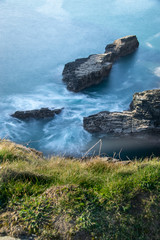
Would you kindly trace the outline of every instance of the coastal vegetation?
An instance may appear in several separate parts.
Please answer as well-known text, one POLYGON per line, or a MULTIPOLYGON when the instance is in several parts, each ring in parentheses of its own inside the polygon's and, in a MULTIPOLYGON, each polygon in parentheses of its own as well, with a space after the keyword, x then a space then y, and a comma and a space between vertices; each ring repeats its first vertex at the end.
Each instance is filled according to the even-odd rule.
POLYGON ((83 160, 79 159, 68 159, 61 157, 44 158, 40 152, 6 140, 1 140, 0 145, 0 235, 5 235, 24 238, 39 239, 80 239, 131 240, 149 240, 153 239, 158 240, 160 235, 160 230, 159 226, 160 218, 160 158, 153 157, 145 159, 135 159, 132 161, 106 161, 105 158, 97 157, 83 160))
POLYGON ((0 240, 97 240, 160 240, 160 234, 160 130, 160 60, 159 1, 126 1, 124 5, 123 1, 73 1, 60 0, 28 1, 9 1, 0 1, 1 16, 0 73, 1 78, 0 159, 0 240), (86 157, 95 149, 100 144, 98 156, 86 157), (24 147, 9 140, 21 143, 28 143, 24 147), (47 157, 42 154, 54 154, 47 157), (134 159, 130 156, 142 156, 134 159), (113 157, 106 157, 112 153, 113 157))

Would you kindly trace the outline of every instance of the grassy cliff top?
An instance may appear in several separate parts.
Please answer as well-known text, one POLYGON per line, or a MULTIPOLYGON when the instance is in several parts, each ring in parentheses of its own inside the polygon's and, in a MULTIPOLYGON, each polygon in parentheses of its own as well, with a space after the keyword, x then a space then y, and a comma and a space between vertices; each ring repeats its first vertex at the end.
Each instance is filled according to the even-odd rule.
POLYGON ((13 143, 9 141, 4 140, 0 142, 0 235, 5 235, 18 237, 28 239, 67 239, 88 240, 93 239, 116 240, 156 240, 160 239, 160 230, 159 226, 160 220, 160 158, 156 158, 134 161, 127 164, 120 162, 116 163, 105 161, 101 158, 97 157, 87 161, 73 160, 56 157, 45 159, 40 152, 13 143))

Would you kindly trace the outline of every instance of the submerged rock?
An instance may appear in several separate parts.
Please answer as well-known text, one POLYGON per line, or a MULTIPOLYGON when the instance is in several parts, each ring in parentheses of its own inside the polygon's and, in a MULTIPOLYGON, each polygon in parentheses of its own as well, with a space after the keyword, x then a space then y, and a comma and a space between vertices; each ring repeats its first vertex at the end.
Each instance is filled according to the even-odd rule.
POLYGON ((83 123, 84 129, 91 133, 104 133, 112 135, 140 135, 147 134, 160 135, 160 89, 155 89, 134 94, 132 103, 130 105, 130 110, 121 112, 110 112, 106 111, 93 115, 84 118, 83 123))
POLYGON ((67 85, 67 89, 74 92, 78 92, 90 86, 99 84, 104 78, 108 76, 110 71, 112 67, 113 62, 118 58, 129 54, 136 50, 136 49, 139 45, 139 43, 136 36, 127 36, 122 38, 115 40, 113 44, 110 44, 106 46, 105 53, 103 54, 98 54, 92 55, 87 58, 82 58, 66 64, 63 71, 63 80, 66 84, 67 85))
POLYGON ((13 114, 11 116, 16 118, 19 119, 23 120, 32 118, 35 119, 39 119, 52 118, 57 114, 61 113, 62 109, 55 109, 51 110, 48 108, 42 108, 40 109, 31 110, 25 111, 17 111, 13 114))

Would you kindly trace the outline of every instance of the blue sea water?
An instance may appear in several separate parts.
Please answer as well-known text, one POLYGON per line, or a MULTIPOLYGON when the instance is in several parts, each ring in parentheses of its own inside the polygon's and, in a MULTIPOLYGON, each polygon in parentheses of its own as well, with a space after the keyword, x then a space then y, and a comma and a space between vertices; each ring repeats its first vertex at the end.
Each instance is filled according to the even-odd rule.
POLYGON ((142 141, 140 143, 134 140, 128 141, 114 139, 110 140, 105 136, 94 136, 83 130, 83 117, 105 110, 114 111, 120 111, 128 109, 134 92, 160 87, 160 0, 154 0, 86 0, 26 0, 0 0, 0 122, 0 137, 10 139, 14 141, 43 151, 46 155, 51 154, 71 155, 73 156, 82 155, 102 137, 103 145, 102 152, 111 155, 115 152, 120 152, 124 156, 141 156, 160 153, 159 146, 149 144, 150 148, 142 141), (79 93, 69 92, 62 81, 62 71, 65 63, 96 53, 103 53, 106 45, 121 37, 133 34, 137 35, 140 45, 136 53, 121 59, 114 64, 110 75, 98 86, 89 88, 79 93), (18 110, 28 110, 43 107, 52 107, 59 108, 64 107, 62 114, 58 115, 51 121, 34 121, 24 122, 14 119, 9 115, 18 110))

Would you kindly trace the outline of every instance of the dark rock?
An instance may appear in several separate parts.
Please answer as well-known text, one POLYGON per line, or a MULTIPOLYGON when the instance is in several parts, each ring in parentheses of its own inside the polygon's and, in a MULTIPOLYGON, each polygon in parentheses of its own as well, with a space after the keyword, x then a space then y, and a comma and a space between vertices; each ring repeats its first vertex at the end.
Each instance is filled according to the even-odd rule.
POLYGON ((104 77, 108 76, 109 73, 112 67, 112 64, 108 62, 104 61, 105 57, 105 54, 98 54, 96 55, 92 55, 87 58, 79 59, 78 59, 74 62, 69 63, 65 65, 63 72, 63 80, 67 85, 67 89, 76 92, 78 92, 84 89, 93 85, 99 84, 103 79, 104 77))
POLYGON ((35 119, 39 119, 52 118, 57 114, 61 113, 62 109, 55 109, 51 110, 47 108, 42 108, 40 109, 31 110, 25 111, 17 111, 13 114, 10 116, 23 120, 32 118, 35 119))
POLYGON ((116 60, 120 57, 122 57, 132 53, 138 48, 139 44, 139 43, 136 36, 134 35, 130 35, 132 36, 127 36, 116 40, 111 44, 107 45, 105 49, 105 53, 108 53, 108 56, 106 56, 106 60, 114 62, 116 60))
POLYGON ((154 89, 156 90, 151 90, 138 93, 135 93, 133 96, 133 100, 130 105, 131 112, 132 110, 133 112, 133 116, 137 118, 142 119, 144 118, 150 120, 155 119, 153 120, 157 123, 155 124, 159 124, 160 120, 160 92, 159 88, 158 90, 154 89))
POLYGON ((130 111, 116 112, 110 112, 106 111, 93 115, 84 118, 83 125, 86 130, 91 133, 104 133, 112 135, 129 135, 156 134, 160 134, 160 89, 151 90, 138 93, 134 93, 133 100, 130 106, 130 111))
POLYGON ((90 86, 99 84, 104 78, 108 76, 110 71, 112 67, 112 63, 118 58, 122 56, 124 56, 131 53, 136 50, 139 44, 137 39, 136 36, 127 36, 125 37, 117 40, 112 44, 107 45, 105 54, 98 54, 92 55, 87 58, 82 58, 66 64, 63 71, 63 80, 66 84, 67 85, 67 89, 74 92, 78 92, 90 86))

